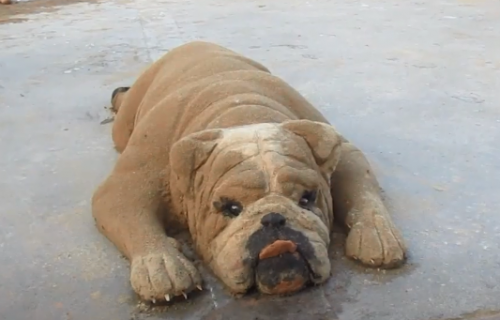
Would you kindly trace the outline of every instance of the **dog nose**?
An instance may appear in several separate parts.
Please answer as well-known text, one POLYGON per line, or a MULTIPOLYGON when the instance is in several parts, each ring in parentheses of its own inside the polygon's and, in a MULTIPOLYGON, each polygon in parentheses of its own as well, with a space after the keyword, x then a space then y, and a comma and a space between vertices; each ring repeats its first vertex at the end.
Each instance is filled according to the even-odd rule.
POLYGON ((286 222, 286 218, 282 215, 281 214, 272 212, 273 213, 266 214, 261 220, 261 224, 265 227, 272 227, 276 228, 279 227, 284 226, 286 222))

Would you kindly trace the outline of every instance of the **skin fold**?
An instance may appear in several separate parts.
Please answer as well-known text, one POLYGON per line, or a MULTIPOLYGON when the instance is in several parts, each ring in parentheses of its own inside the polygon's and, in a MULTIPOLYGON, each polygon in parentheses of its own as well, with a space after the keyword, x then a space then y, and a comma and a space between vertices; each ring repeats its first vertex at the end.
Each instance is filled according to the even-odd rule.
POLYGON ((198 41, 185 44, 170 51, 144 71, 132 86, 116 88, 112 94, 112 110, 116 113, 112 131, 113 142, 120 155, 112 171, 96 190, 92 199, 92 211, 98 228, 131 262, 131 286, 142 299, 152 301, 167 300, 202 287, 202 279, 191 261, 183 255, 176 240, 164 230, 174 227, 185 227, 191 235, 196 251, 206 264, 232 293, 244 293, 254 287, 266 294, 286 294, 295 292, 310 284, 321 284, 329 278, 331 269, 328 251, 332 226, 335 219, 349 230, 346 245, 346 255, 368 266, 389 268, 401 265, 405 261, 406 247, 381 198, 379 185, 364 154, 339 134, 320 112, 295 90, 260 64, 235 52, 212 43, 198 41))

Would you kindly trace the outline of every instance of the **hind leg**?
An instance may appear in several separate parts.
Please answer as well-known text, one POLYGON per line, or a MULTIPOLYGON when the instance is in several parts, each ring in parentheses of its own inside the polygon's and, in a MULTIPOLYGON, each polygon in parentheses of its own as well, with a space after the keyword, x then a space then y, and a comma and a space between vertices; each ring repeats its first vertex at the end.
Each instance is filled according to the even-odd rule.
POLYGON ((140 75, 131 87, 119 87, 114 90, 112 94, 111 101, 112 106, 111 110, 116 113, 112 130, 112 137, 117 151, 121 153, 126 147, 133 131, 134 130, 135 118, 144 96, 155 76, 158 70, 159 65, 155 63, 140 75))
POLYGON ((360 150, 347 141, 343 143, 341 159, 332 177, 332 196, 334 200, 334 211, 337 219, 341 221, 350 229, 346 243, 346 256, 355 259, 368 266, 375 267, 384 267, 388 268, 397 266, 404 262, 406 254, 406 246, 403 239, 395 225, 382 200, 379 185, 366 158, 360 150))
POLYGON ((124 150, 133 131, 135 119, 139 103, 132 103, 130 97, 134 95, 130 93, 130 87, 118 87, 112 92, 111 103, 111 109, 115 114, 112 131, 112 137, 116 150, 121 153, 124 150))
POLYGON ((114 89, 112 93, 111 100, 111 110, 115 113, 117 113, 121 105, 124 95, 130 88, 131 87, 119 87, 115 89, 114 89))

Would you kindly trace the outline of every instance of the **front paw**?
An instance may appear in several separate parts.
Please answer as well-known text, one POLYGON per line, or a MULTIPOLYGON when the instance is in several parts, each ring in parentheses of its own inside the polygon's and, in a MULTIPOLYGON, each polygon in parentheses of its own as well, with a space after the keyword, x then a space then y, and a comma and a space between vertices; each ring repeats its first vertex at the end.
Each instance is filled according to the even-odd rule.
POLYGON ((181 252, 174 248, 171 248, 167 251, 159 252, 141 256, 133 257, 131 265, 131 272, 130 279, 132 287, 141 299, 155 303, 157 301, 169 301, 176 296, 183 295, 186 299, 188 293, 196 288, 201 289, 201 278, 198 271, 195 267, 181 252))
POLYGON ((406 245, 400 233, 393 224, 387 214, 380 214, 371 210, 358 213, 359 219, 351 228, 346 241, 346 255, 351 258, 359 261, 363 264, 371 267, 392 268, 397 267, 404 263, 406 256, 406 245))

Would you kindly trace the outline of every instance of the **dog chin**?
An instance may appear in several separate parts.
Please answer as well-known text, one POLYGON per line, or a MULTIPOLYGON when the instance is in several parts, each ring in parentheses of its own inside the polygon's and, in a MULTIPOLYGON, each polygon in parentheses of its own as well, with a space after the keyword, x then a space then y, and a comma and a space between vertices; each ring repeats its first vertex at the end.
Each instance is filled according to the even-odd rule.
POLYGON ((247 244, 247 249, 250 254, 250 258, 245 262, 250 264, 253 272, 254 283, 253 284, 261 293, 268 294, 291 294, 301 290, 316 280, 318 277, 311 268, 310 261, 315 260, 315 252, 307 237, 300 232, 288 227, 283 227, 278 229, 260 229, 251 235, 247 244))
POLYGON ((307 261, 302 256, 298 251, 293 253, 289 252, 282 253, 276 256, 271 257, 259 260, 255 268, 255 281, 257 288, 261 293, 268 294, 291 294, 301 290, 309 284, 310 284, 310 279, 311 271, 307 261))

